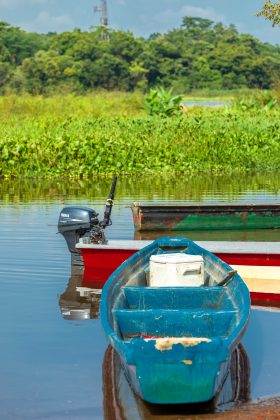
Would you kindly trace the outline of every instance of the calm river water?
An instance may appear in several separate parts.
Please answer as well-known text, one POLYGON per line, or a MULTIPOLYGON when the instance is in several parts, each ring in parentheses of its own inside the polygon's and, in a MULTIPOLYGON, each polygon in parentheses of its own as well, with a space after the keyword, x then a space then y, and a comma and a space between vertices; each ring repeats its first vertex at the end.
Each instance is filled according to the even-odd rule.
MULTIPOLYGON (((109 191, 111 178, 94 178, 90 181, 58 180, 46 181, 31 179, 0 181, 0 267, 1 296, 0 317, 1 328, 0 343, 0 419, 6 419, 129 419, 168 418, 177 419, 191 418, 188 406, 181 408, 179 414, 162 407, 156 409, 136 400, 122 376, 117 357, 109 348, 98 317, 87 321, 73 321, 64 319, 61 314, 60 297, 66 291, 71 278, 70 257, 63 237, 56 234, 58 214, 65 204, 87 205, 103 213, 105 199, 109 191)), ((118 239, 133 239, 134 233, 131 212, 126 206, 134 201, 149 202, 219 202, 224 201, 247 202, 280 202, 280 174, 270 174, 212 176, 194 176, 184 175, 169 177, 119 177, 116 194, 116 204, 113 210, 113 226, 108 229, 107 237, 118 239)), ((280 360, 279 356, 280 340, 280 313, 276 310, 266 310, 253 308, 250 324, 243 341, 244 348, 233 362, 231 381, 226 386, 225 395, 220 396, 218 409, 230 409, 235 404, 225 404, 232 388, 238 386, 239 398, 256 400, 261 397, 280 395, 280 360), (240 382, 236 385, 236 376, 240 382)), ((210 236, 202 232, 189 235, 193 239, 215 239, 280 241, 280 230, 263 232, 211 232, 210 236)), ((201 412, 201 406, 190 409, 193 414, 201 412)), ((210 413, 215 409, 203 406, 203 410, 210 413)), ((227 418, 232 418, 229 410, 227 418)))

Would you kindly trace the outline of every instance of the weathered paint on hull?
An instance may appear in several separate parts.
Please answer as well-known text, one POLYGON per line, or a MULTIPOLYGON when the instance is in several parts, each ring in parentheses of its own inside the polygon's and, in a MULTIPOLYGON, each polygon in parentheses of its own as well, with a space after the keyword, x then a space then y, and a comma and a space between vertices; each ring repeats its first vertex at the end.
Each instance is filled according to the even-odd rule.
POLYGON ((120 351, 119 355, 123 369, 128 380, 134 390, 144 401, 156 404, 176 404, 205 402, 210 401, 217 393, 220 389, 228 373, 231 359, 231 355, 222 348, 222 341, 215 340, 209 343, 203 342, 196 346, 183 349, 180 343, 159 355, 159 351, 155 349, 156 340, 152 339, 150 340, 139 340, 133 347, 128 356, 125 352, 120 351))
MULTIPOLYGON (((166 405, 151 405, 144 402, 133 392, 126 375, 124 373, 118 353, 109 345, 105 353, 103 363, 103 372, 104 416, 105 420, 111 420, 116 418, 125 420, 129 414, 129 418, 134 419, 138 418, 147 419, 152 417, 161 418, 168 417, 166 405)), ((213 399, 205 403, 199 403, 199 406, 190 405, 184 406, 183 413, 179 406, 179 412, 172 406, 172 419, 177 412, 176 417, 186 417, 191 416, 195 413, 216 413, 217 409, 222 410, 236 406, 249 400, 250 396, 250 366, 248 357, 242 345, 239 345, 233 353, 226 379, 222 387, 218 392, 213 399)))
POLYGON ((152 205, 148 206, 136 205, 131 205, 133 216, 135 231, 156 230, 189 231, 200 230, 236 230, 267 229, 280 228, 280 204, 274 205, 188 205, 190 206, 178 205, 152 205))
POLYGON ((225 289, 219 284, 232 269, 212 254, 186 239, 174 237, 158 240, 144 248, 121 265, 109 278, 102 293, 101 310, 101 321, 110 343, 119 354, 130 376, 131 384, 143 399, 149 402, 164 404, 202 402, 211 399, 224 379, 227 370, 223 367, 228 365, 231 355, 243 336, 249 319, 250 305, 249 291, 237 273, 225 289), (179 248, 187 250, 189 254, 203 255, 205 263, 205 272, 210 284, 202 288, 192 287, 175 287, 157 288, 147 287, 145 273, 149 265, 151 255, 164 252, 173 252, 179 248), (210 302, 215 301, 214 309, 210 302))
POLYGON ((147 364, 140 364, 135 367, 136 377, 124 364, 124 368, 129 381, 132 385, 134 390, 139 389, 138 395, 145 401, 157 404, 169 404, 167 403, 178 404, 185 403, 187 398, 188 403, 206 402, 213 398, 222 384, 225 378, 226 371, 222 369, 220 364, 211 364, 203 363, 195 366, 191 365, 175 364, 170 365, 166 364, 153 364, 151 369, 147 369, 147 364), (222 373, 217 375, 217 372, 224 372, 222 373), (138 382, 141 377, 141 383, 138 382))

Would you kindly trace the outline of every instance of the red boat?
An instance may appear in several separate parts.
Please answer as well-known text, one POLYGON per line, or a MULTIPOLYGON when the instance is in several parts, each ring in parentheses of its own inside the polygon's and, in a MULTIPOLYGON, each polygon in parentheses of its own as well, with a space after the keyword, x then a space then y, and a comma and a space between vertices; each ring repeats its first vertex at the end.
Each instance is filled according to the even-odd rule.
MULTIPOLYGON (((106 204, 103 221, 99 221, 97 213, 91 208, 75 206, 66 207, 61 211, 58 222, 58 232, 64 236, 71 255, 72 267, 79 267, 84 270, 82 287, 94 289, 101 289, 112 272, 123 262, 133 254, 151 242, 146 240, 115 240, 107 241, 104 232, 105 228, 111 225, 111 214, 117 178, 115 175, 106 204)), ((204 241, 196 243, 216 255, 237 270, 249 287, 252 303, 260 305, 280 306, 280 242, 228 242, 204 241)))
MULTIPOLYGON (((271 306, 280 306, 280 243, 276 242, 225 242, 204 241, 197 244, 213 253, 236 269, 244 280, 249 288, 251 296, 252 304, 271 306)), ((88 238, 81 238, 79 243, 76 244, 77 251, 81 254, 84 265, 84 284, 91 283, 91 287, 98 288, 102 288, 110 274, 124 261, 140 249, 153 241, 117 240, 110 240, 106 245, 89 243, 88 238)))

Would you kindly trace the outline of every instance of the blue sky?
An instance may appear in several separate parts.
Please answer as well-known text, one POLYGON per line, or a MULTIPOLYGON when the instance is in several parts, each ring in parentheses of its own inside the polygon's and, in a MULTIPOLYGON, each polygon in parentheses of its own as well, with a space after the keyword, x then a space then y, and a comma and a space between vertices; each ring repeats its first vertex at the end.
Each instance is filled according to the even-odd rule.
MULTIPOLYGON (((180 26, 183 16, 192 16, 208 18, 216 22, 222 22, 227 25, 234 23, 240 32, 250 33, 265 42, 280 44, 280 28, 272 28, 271 23, 260 17, 255 16, 256 11, 260 9, 265 0, 140 0, 107 0, 110 26, 116 29, 131 30, 136 36, 147 36, 154 32, 164 32, 180 26)), ((98 5, 100 0, 0 0, 0 19, 21 27, 29 31, 43 32, 54 31, 58 32, 71 30, 75 27, 86 29, 99 24, 99 16, 93 13, 93 6, 98 5)))

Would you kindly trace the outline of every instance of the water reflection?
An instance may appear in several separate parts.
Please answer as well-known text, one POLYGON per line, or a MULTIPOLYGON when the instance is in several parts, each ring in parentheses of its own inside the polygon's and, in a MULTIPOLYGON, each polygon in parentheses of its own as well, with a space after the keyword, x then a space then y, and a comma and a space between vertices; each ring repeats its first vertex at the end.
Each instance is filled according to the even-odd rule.
POLYGON ((250 358, 251 370, 251 397, 253 401, 258 398, 276 395, 280 395, 280 360, 279 356, 280 340, 280 331, 279 327, 280 317, 280 310, 260 308, 253 307, 251 311, 251 319, 246 333, 243 339, 243 343, 250 358))
MULTIPOLYGON (((151 175, 122 176, 118 177, 118 184, 116 194, 116 203, 121 201, 129 204, 133 201, 150 201, 163 202, 167 201, 210 202, 221 202, 234 200, 236 202, 271 202, 280 201, 280 181, 279 172, 234 173, 216 175, 212 173, 192 174, 185 173, 160 175, 155 174, 151 175)), ((11 180, 0 180, 1 203, 21 203, 42 201, 47 202, 55 202, 63 204, 70 201, 95 201, 104 200, 108 193, 111 183, 111 176, 95 176, 89 179, 82 180, 76 179, 72 180, 66 179, 47 179, 49 180, 27 178, 11 180)))
POLYGON ((66 320, 71 320, 80 321, 85 320, 94 319, 99 317, 99 307, 101 295, 101 289, 97 289, 90 287, 89 283, 85 281, 84 274, 80 270, 76 270, 76 272, 72 270, 72 274, 69 279, 68 283, 64 292, 60 295, 59 300, 59 304, 62 316, 66 320))
POLYGON ((106 350, 103 362, 103 384, 104 406, 104 417, 106 420, 143 419, 159 419, 163 417, 167 420, 178 419, 178 416, 193 415, 218 412, 231 409, 243 402, 249 401, 250 395, 250 366, 248 357, 244 347, 240 344, 233 353, 229 366, 228 374, 222 388, 216 396, 210 402, 204 403, 183 405, 157 405, 146 403, 133 392, 125 376, 122 368, 120 359, 116 351, 110 345, 106 350))

